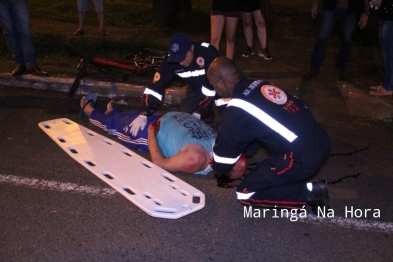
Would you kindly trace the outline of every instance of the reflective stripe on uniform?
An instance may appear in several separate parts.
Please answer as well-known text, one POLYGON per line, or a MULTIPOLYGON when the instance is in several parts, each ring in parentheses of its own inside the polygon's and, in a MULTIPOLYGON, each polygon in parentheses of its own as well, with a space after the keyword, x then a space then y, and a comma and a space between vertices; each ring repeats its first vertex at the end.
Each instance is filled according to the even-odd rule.
POLYGON ((226 105, 228 104, 230 100, 226 101, 224 99, 220 98, 220 99, 215 100, 215 104, 217 107, 221 106, 226 105))
POLYGON ((217 155, 213 152, 213 157, 215 162, 225 164, 235 164, 237 162, 241 155, 237 156, 239 157, 233 158, 221 157, 217 155))
POLYGON ((148 88, 145 88, 144 94, 151 95, 155 97, 159 100, 161 101, 162 99, 162 95, 148 88))
POLYGON ((203 69, 199 70, 191 71, 181 73, 177 73, 178 76, 182 78, 199 77, 197 76, 205 75, 205 70, 203 69))
POLYGON ((217 91, 211 90, 209 89, 204 86, 202 86, 202 93, 207 96, 211 96, 209 97, 215 96, 216 92, 217 91))
POLYGON ((250 103, 240 99, 233 99, 228 103, 228 107, 231 106, 239 107, 258 119, 259 120, 263 123, 282 136, 290 142, 293 142, 297 137, 298 136, 284 126, 261 109, 250 103))
POLYGON ((255 192, 247 193, 236 192, 237 198, 239 200, 246 200, 250 198, 255 192))

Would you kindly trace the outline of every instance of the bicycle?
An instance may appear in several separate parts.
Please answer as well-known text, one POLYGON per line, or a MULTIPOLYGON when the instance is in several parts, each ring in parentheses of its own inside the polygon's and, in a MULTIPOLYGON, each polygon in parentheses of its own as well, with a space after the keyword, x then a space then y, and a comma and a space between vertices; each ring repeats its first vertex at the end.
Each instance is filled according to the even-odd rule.
MULTIPOLYGON (((68 96, 72 97, 75 93, 80 84, 81 79, 85 76, 86 72, 88 72, 92 64, 100 69, 107 67, 111 67, 126 70, 131 72, 139 76, 145 76, 150 74, 156 72, 162 62, 167 54, 167 52, 160 50, 145 48, 141 50, 138 54, 134 55, 127 55, 124 59, 108 58, 94 56, 97 48, 97 44, 98 43, 94 44, 89 53, 85 57, 76 51, 66 46, 66 51, 72 56, 77 56, 82 57, 78 63, 77 67, 79 70, 74 82, 69 91, 68 96)), ((127 80, 130 74, 123 74, 123 81, 127 80)))

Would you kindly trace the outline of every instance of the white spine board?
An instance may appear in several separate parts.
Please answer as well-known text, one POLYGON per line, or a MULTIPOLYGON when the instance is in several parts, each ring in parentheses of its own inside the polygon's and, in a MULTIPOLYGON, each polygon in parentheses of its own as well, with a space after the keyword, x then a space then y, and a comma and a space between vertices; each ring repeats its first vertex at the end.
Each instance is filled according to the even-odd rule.
POLYGON ((66 118, 60 118, 41 122, 37 125, 50 137, 70 156, 137 206, 151 216, 156 217, 172 219, 176 219, 199 210, 203 208, 205 204, 205 195, 200 191, 130 150, 130 149, 118 143, 80 125, 66 118))

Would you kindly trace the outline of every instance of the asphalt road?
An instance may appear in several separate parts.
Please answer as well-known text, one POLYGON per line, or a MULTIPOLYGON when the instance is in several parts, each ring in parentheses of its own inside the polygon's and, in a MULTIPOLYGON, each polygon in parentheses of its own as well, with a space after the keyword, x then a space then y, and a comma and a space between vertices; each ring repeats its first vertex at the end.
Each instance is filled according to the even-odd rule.
MULTIPOLYGON (((392 145, 392 134, 381 127, 356 123, 342 111, 343 106, 339 100, 329 101, 330 109, 316 92, 302 92, 294 87, 293 91, 305 101, 328 132, 332 141, 332 153, 313 179, 327 178, 329 183, 332 209, 328 214, 329 218, 317 218, 307 209, 307 218, 284 218, 271 211, 259 217, 256 211, 252 217, 245 217, 244 208, 235 200, 235 189, 219 187, 213 175, 201 176, 176 173, 176 176, 205 193, 207 205, 201 210, 176 220, 151 217, 118 193, 103 194, 104 189, 110 189, 107 185, 71 158, 52 141, 38 126, 38 122, 63 117, 68 118, 98 132, 97 128, 78 118, 78 98, 69 98, 64 94, 35 90, 0 87, 0 261, 393 261, 393 208, 391 204, 393 188, 392 145), (78 186, 92 189, 78 191, 78 186)), ((249 161, 250 166, 268 155, 262 150, 249 161)), ((323 92, 331 93, 329 99, 334 100, 335 89, 327 88, 323 92)), ((98 108, 105 108, 105 99, 100 99, 98 108)), ((129 105, 124 109, 133 110, 137 105, 129 105)))

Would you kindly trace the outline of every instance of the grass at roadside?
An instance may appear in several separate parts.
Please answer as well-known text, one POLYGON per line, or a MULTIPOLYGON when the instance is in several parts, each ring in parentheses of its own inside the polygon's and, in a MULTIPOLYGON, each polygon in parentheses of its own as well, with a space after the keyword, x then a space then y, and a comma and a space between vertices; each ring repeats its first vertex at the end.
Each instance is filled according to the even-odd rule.
MULTIPOLYGON (((29 0, 30 13, 32 21, 44 21, 42 26, 34 26, 33 37, 40 64, 71 68, 75 68, 76 58, 68 56, 64 49, 65 44, 85 55, 99 36, 87 35, 80 37, 71 36, 72 30, 76 30, 78 22, 78 15, 75 1, 59 1, 55 2, 47 0, 29 0), (66 23, 68 27, 73 26, 66 32, 56 31, 56 25, 66 23)), ((310 14, 310 3, 306 0, 293 1, 287 0, 277 1, 265 0, 269 42, 274 44, 279 41, 287 43, 289 48, 294 45, 303 45, 310 42, 311 38, 316 36, 318 31, 318 20, 312 21, 310 14)), ((114 28, 136 28, 155 29, 152 11, 152 1, 134 0, 119 0, 113 1, 105 0, 104 5, 105 25, 114 28)), ((167 49, 164 44, 153 41, 138 42, 126 36, 118 37, 110 31, 110 37, 98 39, 101 41, 99 52, 100 56, 113 57, 122 57, 129 54, 135 54, 143 47, 158 49, 167 49)), ((209 15, 212 0, 192 0, 193 13, 174 28, 169 29, 197 34, 202 33, 209 36, 210 20, 209 15)), ((370 19, 371 26, 366 27, 362 32, 356 32, 354 36, 354 45, 364 47, 364 53, 367 57, 369 47, 378 47, 378 41, 376 29, 376 14, 373 14, 370 19)), ((373 59, 370 54, 370 61, 361 66, 361 70, 377 78, 382 76, 383 72, 382 64, 372 63, 373 59)), ((0 36, 0 60, 12 61, 3 36, 0 36)), ((86 24, 97 27, 97 19, 91 5, 87 17, 86 24)), ((340 42, 333 38, 328 45, 335 45, 340 42)), ((242 34, 241 19, 237 30, 242 34)))
MULTIPOLYGON (((64 67, 75 67, 76 58, 68 56, 64 50, 64 46, 68 46, 82 54, 86 54, 95 41, 100 41, 99 50, 100 56, 113 57, 124 57, 125 55, 138 53, 142 47, 158 49, 166 49, 166 47, 153 41, 142 43, 135 42, 124 36, 116 37, 114 33, 105 38, 99 38, 95 36, 74 37, 69 34, 65 34, 52 29, 52 25, 51 21, 58 25, 62 23, 74 24, 76 30, 78 23, 78 14, 76 5, 76 1, 60 1, 56 2, 45 0, 29 0, 30 17, 32 21, 38 21, 45 26, 34 26, 33 37, 37 56, 41 65, 50 65, 64 67)), ((152 1, 134 0, 118 0, 116 1, 104 1, 105 26, 111 27, 128 28, 155 28, 152 17, 152 1)), ((209 28, 209 10, 211 4, 209 0, 193 1, 193 15, 178 25, 178 30, 194 32, 201 28, 209 28)), ((12 60, 3 35, 0 35, 0 60, 12 60)), ((86 18, 86 25, 92 25, 97 26, 97 18, 91 5, 86 18)))

